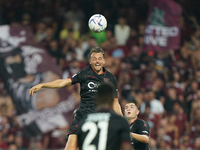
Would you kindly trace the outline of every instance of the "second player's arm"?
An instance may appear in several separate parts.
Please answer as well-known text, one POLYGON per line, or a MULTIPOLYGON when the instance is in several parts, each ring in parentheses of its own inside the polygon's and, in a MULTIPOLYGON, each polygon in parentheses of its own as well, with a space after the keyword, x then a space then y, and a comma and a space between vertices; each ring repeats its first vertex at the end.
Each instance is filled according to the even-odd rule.
POLYGON ((132 137, 138 141, 144 143, 149 143, 149 137, 147 135, 143 135, 130 132, 132 133, 130 133, 131 137, 132 137))
POLYGON ((61 88, 65 86, 69 86, 72 85, 72 80, 69 78, 65 79, 58 79, 54 81, 46 83, 42 83, 34 86, 30 89, 29 94, 32 95, 33 95, 34 92, 38 91, 42 88, 61 88))
POLYGON ((118 98, 115 98, 114 101, 113 106, 113 110, 118 114, 122 116, 123 116, 121 109, 121 107, 119 103, 118 98))

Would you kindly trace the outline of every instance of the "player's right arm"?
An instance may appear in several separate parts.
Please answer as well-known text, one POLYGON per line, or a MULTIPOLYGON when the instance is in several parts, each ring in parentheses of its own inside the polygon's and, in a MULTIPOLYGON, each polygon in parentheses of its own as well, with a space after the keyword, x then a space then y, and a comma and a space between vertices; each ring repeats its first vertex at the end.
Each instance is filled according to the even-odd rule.
POLYGON ((65 86, 68 86, 72 85, 72 80, 69 78, 65 79, 58 79, 54 81, 51 82, 38 84, 34 86, 29 90, 29 94, 32 95, 33 95, 33 93, 38 91, 42 88, 61 88, 65 86))

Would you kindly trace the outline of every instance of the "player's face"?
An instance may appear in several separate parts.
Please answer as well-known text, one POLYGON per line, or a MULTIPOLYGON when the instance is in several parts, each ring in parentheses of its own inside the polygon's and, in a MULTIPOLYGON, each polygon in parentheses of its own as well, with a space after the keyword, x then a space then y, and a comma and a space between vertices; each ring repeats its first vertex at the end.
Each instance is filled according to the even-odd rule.
POLYGON ((136 118, 139 113, 139 111, 137 107, 134 103, 129 103, 125 105, 125 115, 128 120, 136 118))
POLYGON ((105 62, 105 59, 104 59, 102 54, 100 53, 92 53, 90 61, 90 63, 94 71, 98 73, 103 71, 103 66, 105 62))

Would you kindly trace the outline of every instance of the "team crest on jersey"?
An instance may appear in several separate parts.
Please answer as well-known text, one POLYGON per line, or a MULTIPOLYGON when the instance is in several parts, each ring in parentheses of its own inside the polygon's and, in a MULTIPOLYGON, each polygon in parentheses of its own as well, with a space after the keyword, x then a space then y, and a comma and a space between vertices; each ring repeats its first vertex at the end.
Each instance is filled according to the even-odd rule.
POLYGON ((108 78, 104 78, 104 82, 110 82, 110 79, 108 78))

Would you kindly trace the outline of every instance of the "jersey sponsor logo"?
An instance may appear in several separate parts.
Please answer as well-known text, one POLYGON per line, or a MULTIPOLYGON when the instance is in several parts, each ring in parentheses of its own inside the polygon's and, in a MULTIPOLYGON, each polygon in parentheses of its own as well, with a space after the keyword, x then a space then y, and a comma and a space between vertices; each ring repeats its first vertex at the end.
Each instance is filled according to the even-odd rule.
POLYGON ((88 85, 89 88, 91 89, 98 88, 99 84, 97 84, 93 82, 89 82, 88 85))
POLYGON ((146 131, 141 131, 144 133, 148 134, 148 132, 146 131))

